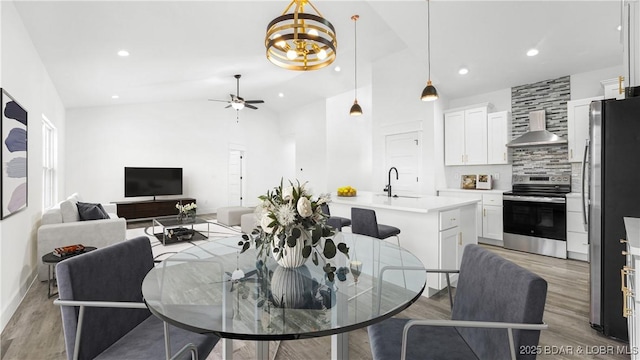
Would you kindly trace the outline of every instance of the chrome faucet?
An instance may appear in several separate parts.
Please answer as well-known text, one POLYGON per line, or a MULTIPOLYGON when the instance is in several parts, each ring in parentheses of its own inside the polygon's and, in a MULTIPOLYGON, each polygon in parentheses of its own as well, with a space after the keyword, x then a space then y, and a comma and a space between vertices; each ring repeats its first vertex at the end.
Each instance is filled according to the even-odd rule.
POLYGON ((396 180, 398 180, 398 172, 397 168, 393 167, 392 166, 389 170, 388 175, 388 183, 383 191, 385 191, 388 193, 388 197, 392 197, 391 174, 392 170, 395 170, 396 176, 396 180))

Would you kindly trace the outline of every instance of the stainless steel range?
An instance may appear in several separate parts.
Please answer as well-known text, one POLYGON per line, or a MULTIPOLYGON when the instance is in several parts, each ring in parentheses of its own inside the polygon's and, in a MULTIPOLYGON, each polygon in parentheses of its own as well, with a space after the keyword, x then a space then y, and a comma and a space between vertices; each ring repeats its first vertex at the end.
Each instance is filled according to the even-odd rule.
POLYGON ((561 258, 567 258, 566 233, 566 199, 565 195, 571 191, 571 175, 552 176, 542 175, 529 176, 523 175, 514 175, 512 191, 504 193, 503 200, 503 214, 504 246, 506 248, 561 258))

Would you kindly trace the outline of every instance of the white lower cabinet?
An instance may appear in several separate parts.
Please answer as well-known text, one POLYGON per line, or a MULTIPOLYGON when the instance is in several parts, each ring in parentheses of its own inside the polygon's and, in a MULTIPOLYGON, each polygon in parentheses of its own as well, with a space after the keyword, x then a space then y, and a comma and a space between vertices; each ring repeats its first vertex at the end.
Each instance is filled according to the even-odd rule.
POLYGON ((439 190, 437 195, 446 197, 469 198, 481 200, 477 207, 477 231, 479 238, 478 242, 501 246, 503 238, 503 216, 502 193, 482 193, 481 190, 439 190))
POLYGON ((567 196, 566 211, 567 241, 567 257, 574 260, 588 261, 589 256, 588 233, 585 229, 583 212, 582 207, 582 199, 578 196, 567 196))
MULTIPOLYGON (((459 249, 459 243, 461 246, 461 235, 459 227, 455 227, 446 230, 440 231, 439 235, 440 259, 440 268, 450 270, 459 269, 459 253, 462 249, 459 249)), ((438 287, 443 289, 446 285, 446 275, 442 274, 439 276, 438 287)), ((450 274, 450 281, 452 282, 457 281, 457 274, 450 274)))

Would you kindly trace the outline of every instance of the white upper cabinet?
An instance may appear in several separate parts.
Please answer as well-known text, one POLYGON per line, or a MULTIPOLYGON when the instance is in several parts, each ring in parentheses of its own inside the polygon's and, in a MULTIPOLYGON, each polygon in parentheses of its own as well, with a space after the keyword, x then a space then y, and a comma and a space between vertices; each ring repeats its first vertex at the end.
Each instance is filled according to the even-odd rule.
POLYGON ((487 164, 487 119, 488 105, 446 112, 444 115, 445 151, 445 165, 462 165, 487 164))
POLYGON ((487 164, 508 164, 510 161, 509 152, 506 144, 510 141, 511 127, 511 114, 507 111, 502 111, 487 114, 487 164))
POLYGON ((445 113, 444 118, 444 125, 445 139, 444 143, 445 147, 445 165, 461 165, 465 164, 464 154, 465 156, 465 142, 464 111, 455 111, 457 112, 445 113))
POLYGON ((625 95, 623 90, 624 84, 620 78, 614 78, 612 79, 602 80, 601 83, 603 87, 604 95, 604 99, 624 99, 625 95))
POLYGON ((584 99, 568 101, 567 103, 568 129, 568 158, 569 162, 582 162, 583 160, 584 153, 586 142, 589 137, 589 107, 591 102, 595 100, 601 100, 603 97, 593 97, 584 99))

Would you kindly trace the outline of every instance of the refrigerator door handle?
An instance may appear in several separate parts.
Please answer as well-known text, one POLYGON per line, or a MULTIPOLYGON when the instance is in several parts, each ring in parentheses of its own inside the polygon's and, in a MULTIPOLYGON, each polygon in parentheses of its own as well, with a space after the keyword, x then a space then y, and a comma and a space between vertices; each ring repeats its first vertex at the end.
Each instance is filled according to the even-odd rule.
POLYGON ((590 145, 590 140, 586 139, 584 152, 582 164, 582 189, 581 193, 582 197, 582 202, 583 224, 586 232, 588 230, 587 207, 587 199, 585 190, 586 190, 585 186, 586 182, 586 176, 587 158, 590 145))

